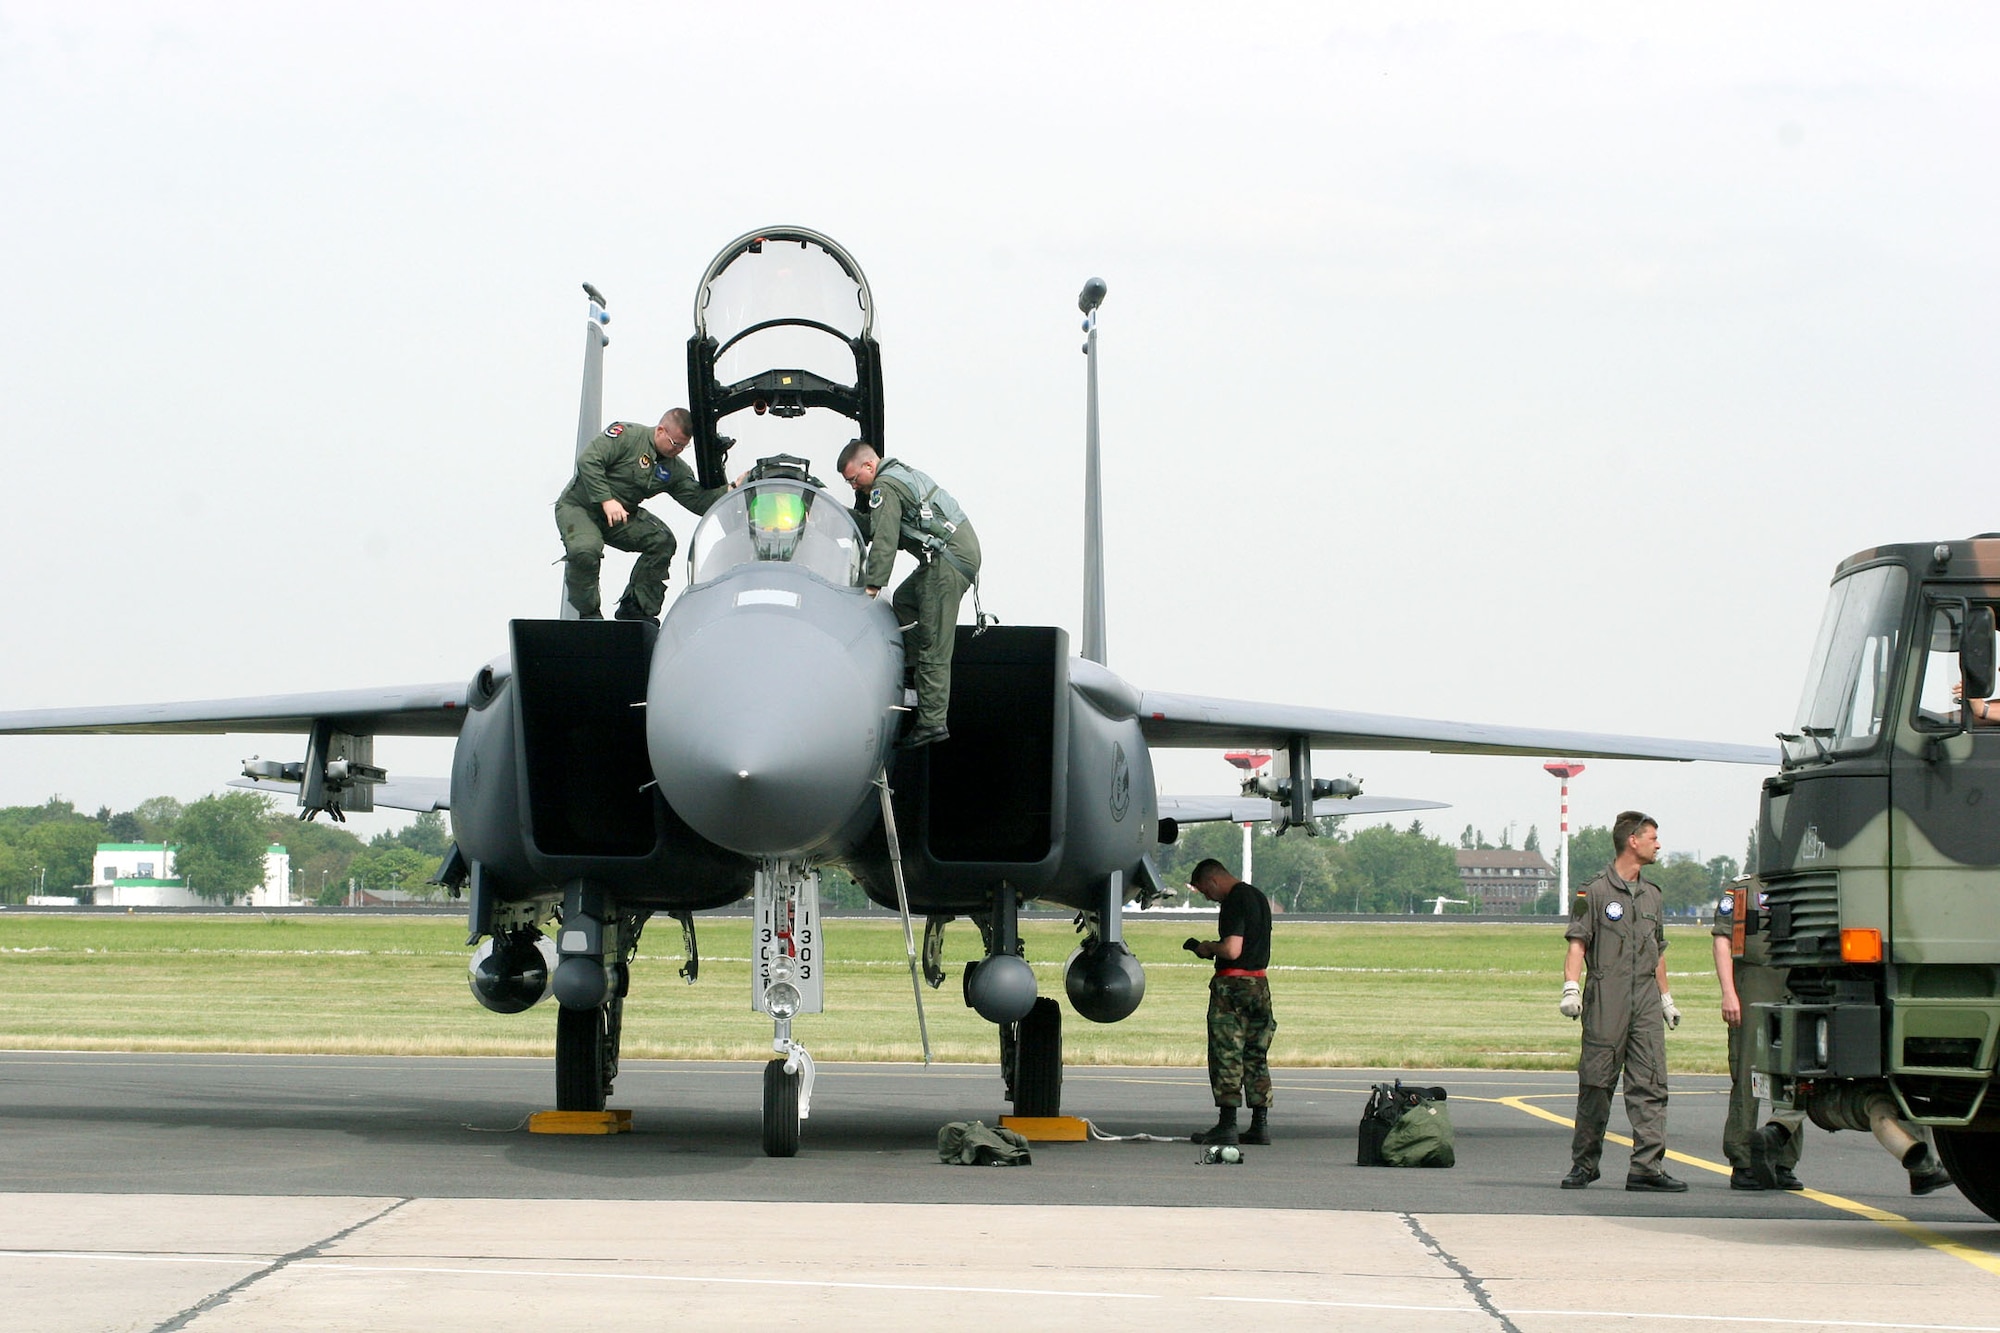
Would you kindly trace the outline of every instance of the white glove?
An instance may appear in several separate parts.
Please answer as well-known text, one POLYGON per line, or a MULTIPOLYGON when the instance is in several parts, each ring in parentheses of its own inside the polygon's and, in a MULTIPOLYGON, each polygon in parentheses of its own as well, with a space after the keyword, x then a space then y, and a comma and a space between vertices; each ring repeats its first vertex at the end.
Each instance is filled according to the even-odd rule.
POLYGON ((1661 999, 1664 1018, 1668 1029, 1677 1029, 1682 1019, 1681 1013, 1676 1006, 1670 993, 1662 993, 1661 999))
POLYGON ((1563 988, 1562 997, 1559 1003, 1559 1009, 1563 1016, 1570 1019, 1579 1019, 1582 1008, 1581 991, 1579 983, 1572 981, 1566 981, 1563 988))

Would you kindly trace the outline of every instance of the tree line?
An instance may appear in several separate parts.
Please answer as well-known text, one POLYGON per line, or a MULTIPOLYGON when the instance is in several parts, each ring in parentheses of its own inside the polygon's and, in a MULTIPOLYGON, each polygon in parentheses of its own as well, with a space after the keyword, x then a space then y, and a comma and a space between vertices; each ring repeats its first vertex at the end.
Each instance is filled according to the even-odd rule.
POLYGON ((234 791, 185 803, 167 795, 150 798, 127 811, 113 812, 106 806, 89 815, 57 796, 38 806, 0 807, 0 902, 19 904, 32 894, 86 898, 99 843, 159 843, 174 847, 174 873, 199 897, 222 904, 244 898, 264 882, 264 857, 270 844, 282 844, 290 855, 295 901, 335 905, 345 901, 351 884, 373 891, 397 889, 424 897, 441 895, 445 890, 428 882, 436 873, 453 836, 443 812, 423 813, 402 831, 381 833, 366 842, 338 824, 298 821, 257 792, 234 791))
MULTIPOLYGON (((41 805, 0 808, 0 902, 21 904, 30 894, 73 895, 91 882, 93 857, 100 842, 173 844, 177 873, 199 897, 218 902, 240 900, 263 882, 265 848, 282 843, 290 853, 295 900, 338 906, 355 886, 377 892, 397 889, 426 898, 445 892, 431 882, 453 837, 443 812, 425 812, 399 833, 380 833, 366 843, 340 825, 296 820, 259 792, 233 791, 187 803, 162 795, 115 814, 106 806, 89 815, 56 796, 41 805)), ((1382 824, 1351 831, 1338 816, 1317 821, 1320 837, 1298 830, 1276 837, 1261 823, 1253 834, 1254 880, 1283 911, 1403 914, 1428 911, 1432 899, 1463 897, 1453 845, 1432 836, 1417 819, 1404 829, 1382 824)), ((1679 852, 1648 869, 1670 912, 1705 911, 1739 870, 1737 859, 1721 855, 1703 862, 1679 852)), ((1196 862, 1210 856, 1241 873, 1242 829, 1220 821, 1184 827, 1176 844, 1159 848, 1154 859, 1168 887, 1185 885, 1196 862)), ((1605 869, 1614 857, 1609 827, 1588 824, 1572 832, 1570 884, 1578 888, 1605 869)), ((828 906, 864 907, 867 898, 843 873, 829 868, 821 892, 828 906)), ((1458 848, 1492 848, 1482 832, 1468 827, 1456 840, 1458 848)), ((1559 908, 1552 890, 1534 904, 1534 912, 1553 916, 1559 908)), ((1445 910, 1468 914, 1481 909, 1477 899, 1445 910)), ((1539 850, 1536 829, 1530 827, 1523 849, 1539 850)))
MULTIPOLYGON (((1276 837, 1265 822, 1252 833, 1253 880, 1283 911, 1405 914, 1430 911, 1429 902, 1439 897, 1470 897, 1470 902, 1446 905, 1447 913, 1479 912, 1478 896, 1465 894, 1457 872, 1456 849, 1493 849, 1482 834, 1468 827, 1454 846, 1431 835, 1417 819, 1404 829, 1382 824, 1348 832, 1341 816, 1317 821, 1320 836, 1310 837, 1301 829, 1276 837)), ((1644 875, 1660 886, 1667 910, 1678 913, 1706 910, 1740 869, 1735 857, 1721 856, 1702 861, 1678 852, 1649 868, 1644 875)), ((1184 886, 1197 862, 1212 856, 1240 875, 1242 868, 1242 828, 1234 823, 1207 823, 1182 829, 1178 842, 1158 850, 1154 859, 1168 887, 1184 886)), ((1577 889, 1607 868, 1613 859, 1611 832, 1608 826, 1587 825, 1571 832, 1569 884, 1577 889)), ((1560 908, 1552 889, 1533 906, 1536 913, 1555 916, 1560 908)), ((1523 850, 1539 851, 1537 831, 1531 826, 1523 850)))

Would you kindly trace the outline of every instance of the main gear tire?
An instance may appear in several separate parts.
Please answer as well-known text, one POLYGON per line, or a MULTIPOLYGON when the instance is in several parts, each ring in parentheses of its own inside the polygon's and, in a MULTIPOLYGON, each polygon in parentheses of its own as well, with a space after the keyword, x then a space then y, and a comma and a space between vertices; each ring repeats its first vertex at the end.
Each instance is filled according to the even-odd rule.
POLYGON ((768 1157, 789 1158, 797 1155, 800 1143, 800 1126, 799 1105, 801 1073, 785 1071, 785 1059, 774 1059, 766 1063, 763 1079, 763 1150, 768 1157))
POLYGON ((607 1050, 606 1011, 601 1007, 579 1009, 560 1007, 558 1011, 556 1042, 557 1109, 565 1111, 603 1111, 607 1098, 606 1057, 607 1050))
POLYGON ((1011 1082, 1014 1115, 1026 1117, 1053 1117, 1061 1114, 1062 1067, 1061 1006, 1051 997, 1038 997, 1027 1016, 1018 1023, 1014 1043, 1014 1076, 1011 1082))
POLYGON ((2000 1133, 1938 1128, 1933 1131, 1937 1153, 1953 1182, 1966 1199, 1992 1218, 2000 1221, 2000 1133))

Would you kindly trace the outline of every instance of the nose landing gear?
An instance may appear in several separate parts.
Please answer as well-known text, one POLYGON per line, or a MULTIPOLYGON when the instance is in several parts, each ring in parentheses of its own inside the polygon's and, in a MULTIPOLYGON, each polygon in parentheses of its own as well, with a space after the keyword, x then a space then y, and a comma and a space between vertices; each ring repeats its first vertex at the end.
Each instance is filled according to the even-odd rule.
POLYGON ((752 975, 754 1010, 770 1014, 774 1025, 773 1049, 780 1057, 766 1063, 763 1079, 763 1148, 768 1157, 791 1157, 798 1153, 801 1122, 808 1117, 815 1070, 809 1053, 792 1038, 791 1024, 795 1014, 823 1011, 817 872, 784 859, 761 864, 755 878, 756 929, 752 975))

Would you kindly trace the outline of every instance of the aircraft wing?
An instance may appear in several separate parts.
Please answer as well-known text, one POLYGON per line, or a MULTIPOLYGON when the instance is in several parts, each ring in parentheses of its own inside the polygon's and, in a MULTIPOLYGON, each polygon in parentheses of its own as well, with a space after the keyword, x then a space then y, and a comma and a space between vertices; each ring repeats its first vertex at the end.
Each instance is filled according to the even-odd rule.
POLYGON ((0 735, 302 733, 310 733, 317 721, 329 721, 340 731, 358 735, 457 736, 468 708, 468 685, 463 682, 152 704, 61 708, 0 712, 0 735))
MULTIPOLYGON (((1184 824, 1225 821, 1240 823, 1267 821, 1272 818, 1272 800, 1262 797, 1203 796, 1162 796, 1158 797, 1159 816, 1184 824)), ((1415 810, 1447 808, 1447 803, 1413 798, 1360 796, 1352 798, 1328 798, 1316 802, 1313 814, 1319 818, 1349 815, 1373 815, 1415 810)))
POLYGON ((1353 750, 1405 750, 1437 753, 1718 762, 1778 766, 1779 750, 1770 747, 1399 717, 1279 704, 1143 691, 1138 714, 1149 744, 1171 748, 1284 748, 1292 738, 1304 736, 1317 748, 1353 750))
MULTIPOLYGON (((369 786, 372 807, 386 807, 423 813, 450 809, 450 779, 438 777, 394 778, 369 786)), ((298 797, 300 783, 281 780, 238 778, 226 784, 234 787, 298 797)))

